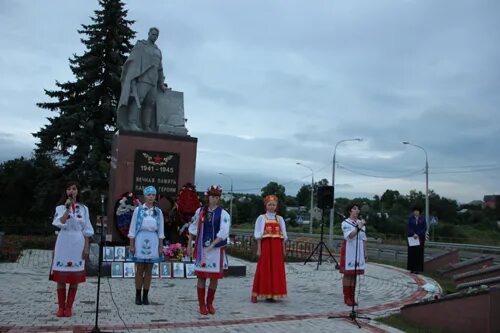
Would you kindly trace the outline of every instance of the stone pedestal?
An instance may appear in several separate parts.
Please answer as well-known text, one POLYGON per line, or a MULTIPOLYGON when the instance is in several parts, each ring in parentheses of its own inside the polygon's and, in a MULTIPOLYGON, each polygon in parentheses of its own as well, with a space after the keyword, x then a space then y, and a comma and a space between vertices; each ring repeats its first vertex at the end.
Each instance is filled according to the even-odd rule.
POLYGON ((110 173, 110 182, 107 208, 109 225, 112 233, 113 242, 127 241, 119 234, 114 222, 115 204, 125 192, 132 191, 142 199, 142 189, 146 186, 151 185, 155 186, 160 194, 175 198, 180 188, 187 182, 195 183, 195 173, 197 142, 197 138, 186 136, 180 136, 156 133, 138 132, 122 132, 114 135, 112 146, 112 153, 110 173))

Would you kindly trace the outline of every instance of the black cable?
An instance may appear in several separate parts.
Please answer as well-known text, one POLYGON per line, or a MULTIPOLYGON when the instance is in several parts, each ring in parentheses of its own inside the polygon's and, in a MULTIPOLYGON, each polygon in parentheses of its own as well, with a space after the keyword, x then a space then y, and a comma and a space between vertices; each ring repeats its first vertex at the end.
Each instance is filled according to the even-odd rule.
POLYGON ((109 280, 111 279, 108 277, 107 276, 107 280, 109 288, 111 299, 113 303, 114 304, 117 311, 118 316, 122 322, 126 329, 129 333, 131 332, 126 323, 122 317, 119 310, 118 306, 113 296, 112 288, 109 280))

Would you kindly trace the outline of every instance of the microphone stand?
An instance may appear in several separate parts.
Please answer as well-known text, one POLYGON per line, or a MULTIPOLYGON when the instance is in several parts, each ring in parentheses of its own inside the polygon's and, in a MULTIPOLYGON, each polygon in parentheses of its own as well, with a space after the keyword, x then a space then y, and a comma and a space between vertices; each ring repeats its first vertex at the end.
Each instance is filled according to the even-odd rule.
POLYGON ((103 248, 105 240, 104 229, 104 195, 101 195, 101 212, 102 210, 101 224, 99 242, 98 268, 97 273, 98 280, 97 281, 97 295, 96 300, 95 321, 95 325, 91 332, 92 333, 107 333, 99 329, 98 322, 99 312, 100 290, 101 268, 102 264, 103 248))
POLYGON ((324 215, 324 209, 322 209, 321 220, 321 224, 320 241, 315 247, 306 260, 305 259, 304 266, 311 259, 315 252, 319 250, 319 255, 317 265, 317 270, 319 269, 319 265, 323 264, 322 263, 322 258, 323 248, 325 248, 329 255, 329 257, 331 257, 335 263, 335 269, 339 269, 340 267, 339 263, 337 261, 323 240, 324 215))
MULTIPOLYGON (((357 319, 364 319, 371 320, 371 318, 366 316, 359 316, 354 306, 358 305, 355 301, 355 288, 353 288, 352 300, 352 304, 351 311, 348 316, 328 316, 328 319, 343 318, 348 318, 352 320, 360 329, 361 326, 357 319)), ((357 268, 359 264, 358 256, 359 240, 359 234, 364 231, 356 225, 357 230, 356 235, 355 257, 354 264, 354 287, 357 283, 357 268)), ((346 251, 347 253, 347 248, 346 251)))

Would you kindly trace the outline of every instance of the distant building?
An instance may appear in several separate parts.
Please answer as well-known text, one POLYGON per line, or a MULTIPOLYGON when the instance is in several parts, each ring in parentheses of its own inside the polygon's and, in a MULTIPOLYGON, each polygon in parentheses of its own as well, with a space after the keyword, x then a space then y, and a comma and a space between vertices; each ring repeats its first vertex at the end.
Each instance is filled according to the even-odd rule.
POLYGON ((484 206, 482 207, 486 208, 495 209, 500 206, 500 195, 485 195, 483 199, 484 202, 484 206))

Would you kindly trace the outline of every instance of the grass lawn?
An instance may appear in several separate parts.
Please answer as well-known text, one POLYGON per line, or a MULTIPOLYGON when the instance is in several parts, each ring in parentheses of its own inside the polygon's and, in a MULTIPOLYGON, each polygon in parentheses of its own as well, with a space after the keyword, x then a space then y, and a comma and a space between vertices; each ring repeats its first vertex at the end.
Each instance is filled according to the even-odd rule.
POLYGON ((453 333, 450 331, 444 330, 436 328, 432 328, 424 327, 421 325, 417 325, 412 323, 405 320, 398 314, 393 315, 386 317, 374 319, 384 324, 398 329, 405 332, 410 333, 453 333))
MULTIPOLYGON (((411 322, 405 320, 398 314, 397 314, 386 317, 374 319, 380 322, 387 325, 409 333, 449 333, 450 331, 434 328, 421 327, 423 325, 417 325, 411 322)), ((455 292, 455 286, 452 279, 450 278, 443 277, 436 273, 428 272, 423 274, 435 280, 442 288, 444 294, 447 294, 455 292)), ((405 269, 406 267, 406 262, 398 262, 383 260, 369 260, 373 262, 392 266, 405 269)))

